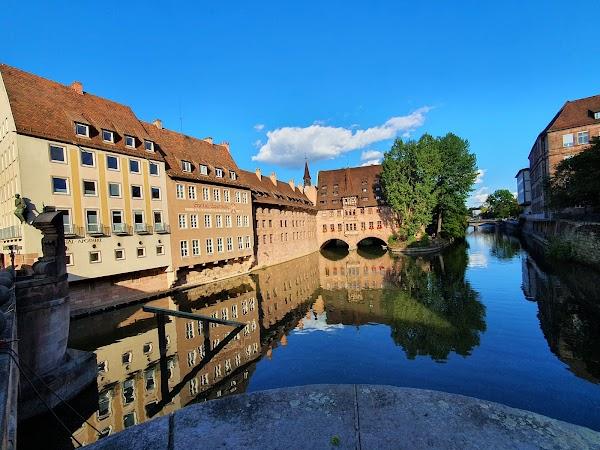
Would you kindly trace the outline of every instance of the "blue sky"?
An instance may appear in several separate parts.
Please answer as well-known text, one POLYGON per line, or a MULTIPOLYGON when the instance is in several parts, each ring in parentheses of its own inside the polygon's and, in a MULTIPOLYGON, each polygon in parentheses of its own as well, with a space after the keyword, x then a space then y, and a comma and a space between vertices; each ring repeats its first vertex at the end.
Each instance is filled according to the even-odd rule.
POLYGON ((144 120, 162 119, 165 126, 198 137, 212 136, 216 142, 228 141, 239 166, 251 170, 260 165, 264 173, 275 171, 280 179, 301 178, 304 155, 308 156, 314 178, 319 169, 359 165, 372 160, 390 147, 394 136, 440 135, 451 131, 469 140, 484 174, 475 188, 479 198, 499 187, 515 190, 514 174, 527 163, 527 154, 536 136, 566 100, 600 94, 600 47, 593 26, 600 14, 600 2, 594 1, 456 1, 402 2, 398 1, 204 2, 60 2, 3 0, 0 18, 0 61, 66 84, 78 78, 89 92, 127 104, 144 120))

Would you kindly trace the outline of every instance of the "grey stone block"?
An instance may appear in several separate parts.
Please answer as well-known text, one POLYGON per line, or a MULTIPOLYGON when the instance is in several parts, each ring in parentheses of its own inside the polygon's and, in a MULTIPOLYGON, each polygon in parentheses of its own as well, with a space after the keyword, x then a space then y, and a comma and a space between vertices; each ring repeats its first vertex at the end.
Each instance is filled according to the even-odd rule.
POLYGON ((165 416, 149 421, 137 426, 132 427, 103 439, 88 447, 91 450, 168 450, 169 428, 169 416, 165 416))

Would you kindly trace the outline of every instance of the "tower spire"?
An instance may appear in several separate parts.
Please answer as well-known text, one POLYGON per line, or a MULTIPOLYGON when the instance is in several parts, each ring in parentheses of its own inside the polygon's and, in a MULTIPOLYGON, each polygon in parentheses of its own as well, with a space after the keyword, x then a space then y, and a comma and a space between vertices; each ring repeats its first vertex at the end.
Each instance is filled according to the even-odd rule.
POLYGON ((305 155, 305 164, 303 180, 304 182, 304 187, 312 186, 311 185, 311 178, 310 174, 307 159, 305 155))

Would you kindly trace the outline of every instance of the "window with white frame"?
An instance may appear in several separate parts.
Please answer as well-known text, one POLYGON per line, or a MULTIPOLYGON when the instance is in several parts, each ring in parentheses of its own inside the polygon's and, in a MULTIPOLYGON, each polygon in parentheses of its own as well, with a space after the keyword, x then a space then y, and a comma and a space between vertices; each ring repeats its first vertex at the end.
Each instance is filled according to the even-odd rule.
POLYGON ((200 174, 203 175, 208 175, 208 167, 205 165, 200 165, 200 174))
POLYGON ((244 227, 248 227, 250 226, 249 223, 249 216, 245 215, 244 217, 243 215, 243 223, 244 227))
POLYGON ((155 186, 152 186, 151 189, 151 196, 152 200, 159 200, 161 199, 161 195, 160 188, 155 186))
POLYGON ((188 198, 191 200, 196 200, 196 186, 190 185, 188 187, 188 198))
POLYGON ((587 131, 582 131, 577 133, 577 141, 578 145, 585 145, 589 144, 589 132, 587 131))
POLYGON ((233 180, 237 180, 237 175, 235 171, 229 171, 230 177, 233 180))
POLYGON ((135 148, 135 137, 129 135, 125 135, 125 145, 130 148, 135 148))
POLYGON ((102 138, 104 142, 113 143, 114 143, 114 134, 112 131, 103 129, 102 132, 102 138))
POLYGON ((188 252, 188 242, 184 240, 185 241, 180 241, 180 251, 181 257, 188 257, 189 253, 188 252))
POLYGON ((223 239, 222 237, 218 237, 217 240, 217 251, 218 253, 222 253, 224 249, 223 244, 223 239))
POLYGON ((149 171, 150 175, 154 176, 158 176, 160 174, 159 165, 159 164, 154 162, 150 162, 149 165, 149 171))
POLYGON ((185 324, 185 336, 187 340, 191 340, 195 337, 195 333, 194 322, 192 321, 187 321, 185 324))
POLYGON ((239 236, 237 237, 238 245, 238 250, 243 250, 244 247, 243 242, 243 237, 239 236))
POLYGON ((187 361, 188 367, 193 367, 196 363, 196 351, 194 350, 188 352, 187 361))
POLYGON ((195 396, 197 395, 199 391, 198 382, 197 378, 192 378, 190 381, 189 388, 189 392, 191 396, 195 396))
POLYGON ((76 122, 75 125, 75 132, 78 136, 89 137, 89 125, 78 122, 76 122))
POLYGON ((229 252, 233 251, 233 241, 232 237, 227 237, 226 239, 227 251, 229 252))
POLYGON ((192 242, 192 254, 193 256, 197 256, 200 255, 200 248, 199 241, 198 239, 194 239, 190 242, 192 242))
POLYGON ((89 254, 89 262, 92 263, 100 263, 101 261, 101 255, 100 251, 90 251, 89 254))
POLYGON ((81 164, 82 166, 91 167, 95 166, 95 156, 94 152, 89 151, 81 149, 80 152, 80 158, 81 164))
POLYGON ((248 202, 248 194, 249 193, 245 192, 243 193, 242 194, 242 203, 247 204, 248 202))
POLYGON ((236 191, 235 194, 235 203, 241 203, 241 193, 238 191, 236 191))
POLYGON ((119 158, 115 156, 111 155, 107 155, 106 157, 107 169, 109 170, 118 171, 119 169, 119 158))
POLYGON ((245 239, 245 246, 248 250, 251 246, 251 243, 250 236, 246 236, 245 239))
POLYGON ((84 180, 82 181, 83 187, 83 192, 84 196, 97 196, 97 182, 94 180, 84 180))
POLYGON ((155 148, 154 147, 154 142, 149 140, 145 140, 144 143, 144 147, 146 151, 150 152, 154 152, 155 148))
POLYGON ((182 160, 181 163, 182 171, 185 172, 192 172, 192 163, 188 161, 182 160))
POLYGON ((230 228, 232 227, 232 222, 231 217, 230 215, 226 215, 225 218, 225 227, 230 228))
POLYGON ((121 248, 119 248, 114 250, 115 260, 124 260, 125 258, 125 250, 121 248))
POLYGON ((183 185, 179 184, 177 184, 176 187, 176 198, 179 199, 184 199, 185 197, 185 190, 183 185))
POLYGON ((219 168, 215 168, 215 176, 218 178, 223 178, 223 169, 219 168))
POLYGON ((142 199, 142 187, 139 185, 131 185, 131 197, 134 199, 142 199))
POLYGON ((136 252, 138 258, 141 258, 146 256, 146 251, 145 247, 137 247, 136 252))
POLYGON ((187 214, 179 214, 178 217, 179 228, 182 229, 186 229, 187 227, 187 214))
POLYGON ((209 188, 204 187, 203 190, 203 200, 205 201, 209 201, 210 199, 210 192, 209 188))
POLYGON ((115 233, 126 233, 126 225, 124 219, 123 210, 112 210, 111 213, 112 231, 115 233))
POLYGON ((198 228, 198 215, 196 214, 190 214, 190 227, 193 228, 198 228))
POLYGON ((212 222, 211 215, 209 214, 205 214, 204 217, 204 224, 205 228, 211 228, 212 226, 212 222))
POLYGON ((223 189, 223 198, 224 202, 230 202, 230 193, 229 189, 223 189))
POLYGON ((53 162, 57 162, 66 163, 67 161, 66 151, 65 147, 60 146, 56 145, 50 145, 49 148, 50 160, 53 162))
POLYGON ((222 228, 222 215, 216 215, 215 218, 215 226, 218 228, 222 228))
POLYGON ((570 133, 562 136, 563 142, 563 147, 572 147, 574 144, 573 135, 574 134, 570 133))
POLYGON ((52 185, 53 193, 56 194, 68 194, 69 192, 68 179, 63 177, 52 177, 52 185))
POLYGON ((131 173, 134 173, 139 174, 141 171, 140 166, 140 162, 139 160, 131 159, 129 161, 129 168, 131 173))
POLYGON ((206 240, 206 248, 207 254, 213 254, 213 239, 211 238, 207 239, 206 240))
POLYGON ((157 245, 156 248, 156 255, 161 256, 165 255, 165 250, 164 245, 157 245))
POLYGON ((219 202, 221 199, 220 193, 220 189, 216 188, 214 188, 213 191, 213 199, 215 202, 219 202))
POLYGON ((242 225, 242 216, 238 215, 236 217, 236 225, 237 227, 241 227, 242 225))

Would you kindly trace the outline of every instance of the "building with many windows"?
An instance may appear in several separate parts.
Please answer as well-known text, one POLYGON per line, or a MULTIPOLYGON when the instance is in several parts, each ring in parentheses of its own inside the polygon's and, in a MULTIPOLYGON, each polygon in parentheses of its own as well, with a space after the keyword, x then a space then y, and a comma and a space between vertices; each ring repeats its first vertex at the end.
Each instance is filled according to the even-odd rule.
POLYGON ((356 247, 360 241, 367 239, 372 241, 376 239, 386 244, 398 225, 390 207, 385 204, 380 183, 381 165, 367 166, 323 171, 319 172, 318 181, 317 204, 318 211, 317 220, 317 244, 321 247, 331 241, 344 241, 351 249, 356 247))
POLYGON ((150 134, 163 151, 168 177, 166 190, 169 204, 170 232, 173 265, 178 284, 193 284, 210 281, 234 274, 247 272, 252 264, 254 242, 253 238, 251 192, 239 179, 240 170, 231 156, 228 143, 213 144, 212 139, 198 139, 165 129, 157 122, 154 127, 149 127, 150 134))
POLYGON ((567 101, 536 139, 529 154, 529 161, 531 192, 531 218, 542 218, 547 216, 549 212, 546 196, 544 191, 546 180, 554 174, 555 169, 559 162, 576 154, 588 148, 591 140, 600 136, 600 95, 571 101, 567 101))
POLYGON ((150 125, 140 122, 129 107, 85 92, 80 82, 67 86, 0 64, 0 236, 5 266, 8 258, 6 245, 18 245, 16 264, 31 265, 41 253, 40 231, 20 222, 14 214, 16 193, 21 194, 31 210, 41 212, 44 205, 52 205, 63 212, 72 308, 91 307, 97 302, 107 303, 120 301, 123 297, 167 288, 171 281, 171 258, 167 202, 167 181, 164 159, 149 131, 150 125))

